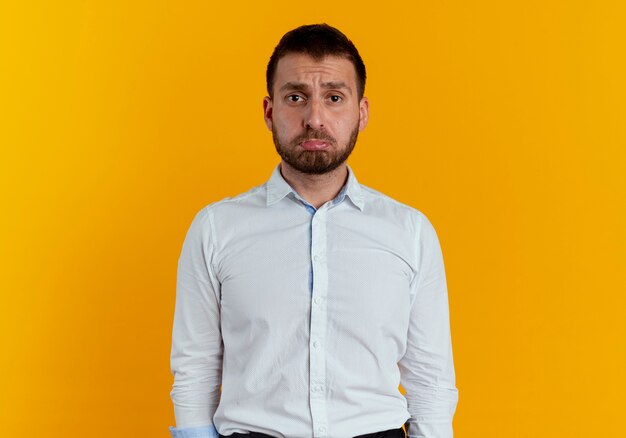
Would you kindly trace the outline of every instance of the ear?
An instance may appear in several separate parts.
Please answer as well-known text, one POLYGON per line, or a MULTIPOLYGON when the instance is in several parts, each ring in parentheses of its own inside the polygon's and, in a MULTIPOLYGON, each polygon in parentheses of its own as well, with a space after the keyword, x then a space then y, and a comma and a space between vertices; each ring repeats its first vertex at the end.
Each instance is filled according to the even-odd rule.
POLYGON ((368 97, 363 97, 360 102, 359 105, 359 113, 360 117, 359 122, 359 131, 363 131, 367 125, 369 118, 369 102, 367 98, 368 97))
POLYGON ((270 131, 272 130, 273 122, 273 116, 272 109, 273 111, 272 101, 270 97, 266 96, 263 100, 264 117, 265 123, 267 127, 270 131))

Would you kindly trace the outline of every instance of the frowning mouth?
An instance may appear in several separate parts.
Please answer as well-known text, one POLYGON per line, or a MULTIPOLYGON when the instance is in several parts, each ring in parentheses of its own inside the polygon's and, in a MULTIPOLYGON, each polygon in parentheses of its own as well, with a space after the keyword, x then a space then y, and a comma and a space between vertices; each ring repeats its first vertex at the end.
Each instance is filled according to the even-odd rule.
POLYGON ((304 149, 307 150, 322 150, 327 149, 329 145, 326 141, 315 139, 312 139, 304 141, 299 145, 304 149))

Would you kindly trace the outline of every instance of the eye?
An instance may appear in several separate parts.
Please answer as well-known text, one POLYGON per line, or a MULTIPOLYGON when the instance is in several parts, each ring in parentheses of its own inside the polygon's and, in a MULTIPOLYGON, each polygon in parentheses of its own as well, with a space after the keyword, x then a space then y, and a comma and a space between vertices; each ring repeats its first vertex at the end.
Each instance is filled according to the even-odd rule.
POLYGON ((288 101, 294 103, 302 102, 304 100, 302 96, 295 94, 291 94, 293 95, 288 95, 287 98, 288 101))
POLYGON ((331 102, 336 103, 340 102, 342 99, 342 97, 338 95, 332 95, 328 98, 330 98, 331 102))

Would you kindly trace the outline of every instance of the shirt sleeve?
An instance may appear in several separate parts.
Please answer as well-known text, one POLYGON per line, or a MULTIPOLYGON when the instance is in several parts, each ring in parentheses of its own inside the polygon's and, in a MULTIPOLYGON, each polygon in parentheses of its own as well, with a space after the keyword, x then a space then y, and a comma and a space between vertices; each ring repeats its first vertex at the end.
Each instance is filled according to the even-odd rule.
POLYGON ((447 288, 442 253, 436 233, 430 222, 422 215, 418 230, 418 267, 412 286, 412 296, 406 353, 399 363, 402 385, 406 391, 407 404, 410 415, 408 433, 409 438, 453 438, 452 422, 458 400, 458 392, 456 388, 451 341, 447 288))
POLYGON ((220 285, 212 269, 213 255, 213 243, 208 208, 204 208, 196 215, 186 235, 178 263, 176 290, 176 300, 173 325, 171 354, 170 359, 171 371, 174 377, 173 387, 170 393, 178 429, 171 427, 170 432, 174 438, 217 438, 217 432, 213 424, 213 417, 219 403, 222 374, 222 364, 223 348, 220 326, 220 285))
POLYGON ((205 426, 190 428, 178 429, 170 426, 169 430, 172 438, 219 438, 219 435, 217 431, 214 426, 205 426))

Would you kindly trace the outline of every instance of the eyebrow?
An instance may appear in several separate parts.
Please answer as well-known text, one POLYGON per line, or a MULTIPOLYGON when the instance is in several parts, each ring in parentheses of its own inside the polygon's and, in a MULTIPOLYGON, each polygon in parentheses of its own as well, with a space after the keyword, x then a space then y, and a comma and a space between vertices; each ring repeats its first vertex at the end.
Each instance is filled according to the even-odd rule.
MULTIPOLYGON (((297 82, 290 81, 281 86, 280 91, 304 91, 310 88, 308 84, 297 82)), ((321 83, 321 87, 327 89, 346 89, 352 95, 352 88, 348 87, 346 83, 342 81, 330 81, 321 83)))

